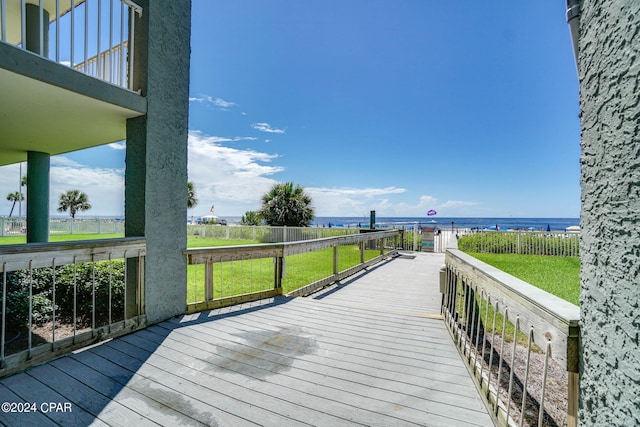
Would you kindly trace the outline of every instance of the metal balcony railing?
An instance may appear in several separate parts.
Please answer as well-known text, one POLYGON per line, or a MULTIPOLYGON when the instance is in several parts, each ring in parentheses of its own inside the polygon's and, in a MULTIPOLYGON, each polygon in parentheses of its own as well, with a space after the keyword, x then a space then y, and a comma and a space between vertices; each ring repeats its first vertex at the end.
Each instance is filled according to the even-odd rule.
POLYGON ((134 54, 135 42, 134 37, 135 17, 142 14, 142 8, 129 0, 0 0, 0 40, 48 59, 67 66, 91 76, 133 91, 134 54))

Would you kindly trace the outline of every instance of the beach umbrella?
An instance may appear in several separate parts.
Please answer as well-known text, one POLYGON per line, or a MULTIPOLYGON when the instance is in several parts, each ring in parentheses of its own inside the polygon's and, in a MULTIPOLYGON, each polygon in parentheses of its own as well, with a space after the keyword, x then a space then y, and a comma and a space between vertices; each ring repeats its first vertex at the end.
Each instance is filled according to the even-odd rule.
POLYGON ((551 231, 550 225, 548 223, 546 231, 549 232, 551 231))

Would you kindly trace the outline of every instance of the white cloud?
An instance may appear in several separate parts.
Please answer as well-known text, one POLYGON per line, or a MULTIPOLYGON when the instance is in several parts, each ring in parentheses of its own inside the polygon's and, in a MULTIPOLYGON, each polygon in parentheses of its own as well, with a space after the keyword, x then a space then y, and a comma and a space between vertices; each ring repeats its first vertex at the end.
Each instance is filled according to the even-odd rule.
POLYGON ((439 203, 435 197, 428 195, 421 195, 418 199, 417 203, 413 204, 404 202, 397 203, 392 206, 392 216, 398 216, 421 217, 426 216, 428 210, 433 209, 437 211, 438 215, 443 216, 472 216, 475 214, 464 209, 464 208, 478 205, 481 203, 469 201, 447 201, 443 203, 439 203))
MULTIPOLYGON (((59 195, 71 189, 77 189, 86 193, 92 206, 91 210, 80 213, 81 216, 119 216, 124 214, 124 169, 112 169, 92 168, 73 161, 63 156, 52 156, 50 166, 50 190, 49 211, 51 215, 65 215, 57 212, 59 195)), ((6 193, 18 191, 19 164, 0 167, 0 188, 5 191, 4 197, 0 198, 0 215, 8 215, 12 204, 6 200, 6 193)), ((22 205, 22 216, 26 215, 26 204, 22 205)), ((22 174, 26 175, 26 163, 23 163, 22 174)), ((13 214, 18 215, 17 205, 13 214)), ((26 194, 24 187, 21 191, 26 194)))
POLYGON ((232 102, 226 101, 220 98, 215 98, 215 100, 213 100, 214 105, 215 105, 222 108, 226 108, 234 106, 236 106, 238 105, 234 102, 232 102))
POLYGON ((453 201, 448 201, 439 206, 442 208, 458 208, 470 206, 475 206, 480 204, 478 202, 466 201, 459 201, 451 200, 453 201))
POLYGON ((126 141, 119 141, 121 142, 112 143, 108 144, 109 147, 116 150, 126 150, 126 141))
POLYGON ((225 139, 214 136, 207 136, 193 130, 189 134, 189 161, 188 165, 189 179, 195 184, 199 205, 191 211, 193 215, 203 214, 214 203, 216 207, 216 214, 232 216, 241 215, 248 210, 257 210, 260 206, 260 197, 277 181, 270 177, 285 168, 270 163, 278 158, 278 154, 270 154, 253 150, 225 147, 220 144, 225 139))
MULTIPOLYGON (((243 140, 255 140, 255 137, 231 137, 208 136, 197 132, 190 132, 188 141, 189 151, 188 178, 195 183, 199 204, 189 214, 198 215, 207 213, 210 206, 215 203, 217 215, 240 216, 248 210, 257 210, 260 206, 260 198, 277 181, 271 176, 285 169, 281 166, 272 163, 280 157, 278 155, 247 149, 237 149, 220 144, 243 140)), ((93 168, 74 161, 64 156, 53 156, 51 160, 50 185, 50 215, 62 215, 56 211, 59 195, 70 189, 79 189, 87 194, 93 209, 79 214, 85 216, 121 216, 124 211, 124 169, 93 168)), ((8 215, 12 204, 6 200, 6 194, 18 191, 19 175, 19 164, 0 167, 0 190, 5 191, 0 200, 0 215, 8 215)), ((26 215, 26 204, 22 205, 22 214, 26 215)), ((26 163, 23 163, 23 174, 26 174, 26 163)), ((17 205, 14 214, 19 214, 17 205)))
POLYGON ((119 216, 124 214, 124 169, 93 168, 74 162, 63 156, 53 156, 51 160, 50 185, 50 213, 60 215, 57 211, 59 195, 71 189, 77 189, 87 194, 92 207, 89 211, 78 214, 82 216, 100 215, 119 216))
POLYGON ((219 98, 214 98, 208 95, 201 95, 198 97, 189 97, 189 102, 196 102, 204 104, 213 104, 221 109, 226 111, 230 107, 234 107, 239 105, 234 102, 229 101, 219 98))
POLYGON ((382 196, 401 194, 407 191, 403 188, 394 187, 376 188, 356 188, 348 187, 336 188, 310 187, 305 189, 312 198, 317 216, 368 216, 370 210, 387 210, 391 205, 388 198, 382 196))
POLYGON ((250 126, 255 129, 263 132, 281 134, 285 134, 285 130, 272 128, 270 124, 262 122, 263 123, 255 123, 250 126))
MULTIPOLYGON (((285 169, 277 163, 280 155, 251 149, 241 149, 222 145, 242 140, 256 140, 252 137, 225 137, 205 135, 196 131, 190 131, 188 139, 188 166, 189 180, 195 183, 200 204, 188 213, 197 216, 207 213, 211 205, 215 204, 217 216, 239 216, 248 210, 259 210, 261 197, 278 180, 274 177, 285 169)), ((438 201, 435 197, 428 195, 413 196, 407 189, 395 186, 377 187, 304 187, 311 196, 318 216, 343 216, 368 217, 370 210, 376 210, 379 217, 425 217, 428 209, 435 209, 439 216, 477 216, 479 202, 459 200, 438 201)), ((59 215, 56 211, 59 194, 75 188, 87 193, 93 208, 81 215, 122 215, 124 210, 124 169, 93 168, 71 160, 64 156, 53 156, 51 160, 51 185, 50 214, 59 215)), ((5 199, 8 193, 18 191, 19 175, 18 164, 0 167, 0 204, 0 215, 8 215, 12 204, 5 199)), ((26 214, 26 207, 23 203, 22 214, 26 214)), ((116 149, 121 149, 124 144, 118 143, 116 149)), ((27 165, 23 162, 23 175, 27 165)))

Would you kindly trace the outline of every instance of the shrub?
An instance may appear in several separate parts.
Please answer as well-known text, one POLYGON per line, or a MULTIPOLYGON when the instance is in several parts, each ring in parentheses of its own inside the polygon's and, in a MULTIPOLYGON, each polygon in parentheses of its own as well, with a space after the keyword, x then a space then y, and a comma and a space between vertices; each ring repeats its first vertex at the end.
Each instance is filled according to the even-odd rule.
POLYGON ((56 317, 63 321, 72 322, 74 315, 74 298, 76 319, 81 325, 90 325, 93 318, 94 294, 94 277, 95 279, 95 306, 97 323, 102 324, 108 322, 109 304, 109 286, 111 282, 111 308, 114 321, 124 319, 124 260, 117 260, 110 263, 106 261, 93 263, 86 263, 56 267, 54 271, 51 267, 31 270, 31 276, 28 269, 7 273, 7 301, 6 318, 8 328, 16 328, 28 325, 29 305, 29 288, 33 294, 32 309, 32 321, 37 324, 43 324, 51 321, 55 309, 56 317), (53 287, 55 273, 55 305, 53 287))

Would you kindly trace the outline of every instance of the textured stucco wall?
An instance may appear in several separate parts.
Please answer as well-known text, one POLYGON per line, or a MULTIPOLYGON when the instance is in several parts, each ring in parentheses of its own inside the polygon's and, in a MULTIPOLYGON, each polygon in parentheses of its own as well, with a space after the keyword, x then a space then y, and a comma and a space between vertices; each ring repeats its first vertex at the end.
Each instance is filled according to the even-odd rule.
POLYGON ((147 253, 145 269, 145 305, 148 322, 154 323, 185 312, 186 304, 186 260, 181 251, 186 247, 187 188, 187 146, 191 0, 143 0, 136 2, 143 7, 143 15, 136 27, 136 70, 136 85, 147 99, 147 116, 129 120, 127 127, 127 143, 125 196, 126 232, 127 236, 144 235, 147 240, 147 253))
POLYGON ((582 210, 581 272, 582 366, 580 385, 580 424, 586 426, 640 426, 640 111, 640 0, 584 0, 582 6, 579 64, 581 94, 582 148, 581 162, 582 210))

